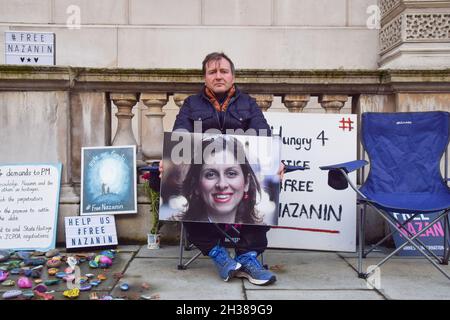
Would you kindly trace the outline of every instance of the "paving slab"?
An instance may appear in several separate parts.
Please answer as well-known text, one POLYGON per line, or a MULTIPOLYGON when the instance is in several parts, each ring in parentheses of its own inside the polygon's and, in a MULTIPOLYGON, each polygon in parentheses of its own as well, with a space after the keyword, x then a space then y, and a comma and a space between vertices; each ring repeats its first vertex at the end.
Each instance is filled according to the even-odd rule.
POLYGON ((114 288, 112 292, 112 296, 119 297, 123 296, 135 298, 143 294, 148 295, 153 295, 158 294, 161 300, 184 300, 188 299, 203 300, 241 300, 245 298, 243 290, 242 280, 238 279, 233 279, 228 282, 222 281, 218 276, 215 268, 211 261, 204 259, 199 259, 186 270, 178 270, 176 261, 172 259, 146 259, 142 258, 133 260, 127 269, 125 275, 114 288), (128 291, 121 291, 119 285, 126 282, 130 288, 128 291), (141 287, 143 283, 149 283, 150 287, 147 291, 141 287))
MULTIPOLYGON (((450 299, 450 281, 425 259, 394 259, 388 261, 381 266, 379 281, 375 281, 379 286, 379 292, 388 299, 417 300, 419 299, 446 300, 450 299)), ((380 259, 372 258, 366 258, 363 262, 363 270, 366 270, 368 266, 378 263, 380 259)), ((353 258, 345 258, 356 270, 357 264, 357 259, 353 258)), ((450 266, 442 266, 444 270, 450 273, 450 266)))
MULTIPOLYGON (((162 245, 160 249, 148 249, 147 246, 142 246, 136 256, 136 258, 168 258, 179 259, 180 250, 178 246, 166 246, 162 245)), ((200 251, 195 248, 191 250, 184 250, 183 255, 184 258, 188 259, 192 257, 200 251)), ((204 258, 208 259, 210 258, 200 255, 199 258, 204 258)))
POLYGON ((335 253, 327 252, 297 251, 285 251, 267 250, 264 254, 264 262, 277 276, 277 281, 272 285, 259 287, 252 284, 245 280, 244 283, 245 289, 269 290, 276 289, 320 289, 324 290, 343 289, 366 289, 367 286, 365 281, 356 277, 354 270, 349 266, 347 262, 335 253))
POLYGON ((247 299, 250 300, 384 300, 384 297, 374 290, 273 290, 270 289, 266 290, 246 290, 247 299))

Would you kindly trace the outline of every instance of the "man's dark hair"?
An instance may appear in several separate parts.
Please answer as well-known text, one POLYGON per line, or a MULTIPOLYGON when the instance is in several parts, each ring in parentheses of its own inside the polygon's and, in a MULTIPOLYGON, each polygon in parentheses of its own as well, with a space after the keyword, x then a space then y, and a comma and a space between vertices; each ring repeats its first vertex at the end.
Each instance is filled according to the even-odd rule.
POLYGON ((221 53, 217 52, 213 52, 213 53, 208 54, 205 58, 202 63, 202 69, 204 76, 206 73, 206 68, 207 64, 211 61, 217 61, 223 58, 227 60, 230 63, 231 69, 232 74, 235 75, 235 68, 233 63, 229 57, 222 52, 221 53))

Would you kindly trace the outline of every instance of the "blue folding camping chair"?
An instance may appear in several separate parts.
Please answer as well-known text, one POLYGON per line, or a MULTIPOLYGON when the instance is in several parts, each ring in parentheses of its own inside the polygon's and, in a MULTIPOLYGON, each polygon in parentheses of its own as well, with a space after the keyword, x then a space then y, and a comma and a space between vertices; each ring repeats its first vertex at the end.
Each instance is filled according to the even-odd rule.
POLYGON ((442 273, 450 280, 450 276, 439 264, 447 265, 449 258, 448 236, 449 232, 448 216, 450 212, 450 190, 447 184, 447 148, 449 141, 449 113, 439 111, 427 112, 381 113, 363 113, 361 127, 361 141, 368 154, 370 162, 370 170, 366 180, 358 190, 349 178, 347 174, 365 166, 369 162, 361 160, 321 167, 322 170, 328 170, 328 184, 335 189, 341 190, 347 188, 349 184, 358 194, 358 205, 360 205, 359 234, 358 267, 358 274, 360 278, 368 278, 374 271, 408 244, 412 245, 442 273), (367 205, 372 208, 395 230, 365 252, 364 239, 365 228, 364 224, 367 205), (400 231, 406 241, 390 254, 383 259, 368 272, 362 272, 362 259, 392 235, 400 231), (442 257, 438 256, 426 247, 420 239, 421 235, 442 219, 444 223, 444 248, 442 257), (413 234, 404 226, 420 214, 428 214, 434 212, 439 212, 438 216, 419 232, 413 234), (406 222, 400 222, 392 212, 412 214, 406 222), (443 178, 440 169, 440 161, 445 151, 445 178, 443 178))

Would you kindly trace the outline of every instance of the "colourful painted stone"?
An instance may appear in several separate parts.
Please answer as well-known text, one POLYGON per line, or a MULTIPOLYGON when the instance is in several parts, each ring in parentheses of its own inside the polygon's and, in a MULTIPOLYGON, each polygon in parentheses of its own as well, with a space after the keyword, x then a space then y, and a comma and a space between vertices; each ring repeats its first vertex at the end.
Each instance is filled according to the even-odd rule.
POLYGON ((78 298, 80 291, 78 288, 74 288, 74 289, 67 290, 63 292, 63 295, 68 298, 70 299, 74 299, 78 298))
POLYGON ((18 251, 20 252, 16 252, 16 256, 20 259, 25 260, 30 258, 31 254, 31 252, 23 251, 18 251))
POLYGON ((67 274, 72 274, 74 271, 74 269, 70 267, 67 268, 63 271, 67 274))
POLYGON ((56 277, 61 279, 67 276, 68 275, 64 272, 57 272, 56 275, 56 277))
POLYGON ((15 285, 15 281, 13 280, 6 280, 2 282, 2 286, 9 287, 13 286, 15 285))
POLYGON ((90 284, 91 285, 95 287, 96 287, 102 282, 99 280, 94 280, 89 282, 90 284))
POLYGON ((10 270, 11 275, 17 275, 21 273, 21 269, 19 268, 15 268, 10 270))
POLYGON ((47 286, 49 286, 56 285, 60 283, 60 280, 58 279, 54 279, 56 280, 48 280, 43 283, 47 286))
POLYGON ((45 255, 47 258, 51 258, 58 255, 59 254, 59 250, 55 249, 54 249, 47 251, 45 254, 45 255))
POLYGON ((63 279, 65 282, 69 282, 70 283, 74 281, 75 280, 75 276, 73 275, 66 275, 63 279))
POLYGON ((17 280, 17 284, 19 288, 24 289, 32 288, 33 285, 31 280, 29 278, 25 277, 21 277, 17 280))
POLYGON ((80 287, 80 291, 88 291, 92 289, 92 286, 88 284, 89 285, 85 285, 80 287))
POLYGON ((35 290, 34 292, 36 296, 40 298, 40 299, 47 300, 53 300, 54 298, 54 296, 50 294, 48 294, 44 292, 40 292, 35 290))
POLYGON ((7 279, 7 278, 9 275, 9 273, 4 271, 0 271, 0 282, 2 282, 7 279))
POLYGON ((21 268, 20 267, 21 261, 15 260, 11 260, 13 261, 9 261, 7 265, 8 266, 8 270, 17 269, 21 268))
POLYGON ((104 251, 103 250, 100 254, 107 257, 111 259, 114 259, 115 256, 114 253, 108 250, 104 251))
POLYGON ((23 294, 21 290, 10 290, 8 291, 7 291, 1 296, 5 299, 13 299, 18 297, 23 294))
POLYGON ((34 289, 34 291, 37 291, 41 293, 44 293, 48 291, 48 287, 47 286, 43 284, 41 284, 37 285, 34 289))
POLYGON ((89 262, 89 267, 93 268, 97 268, 99 267, 98 262, 97 262, 93 260, 89 262))
POLYGON ((41 279, 36 279, 34 280, 35 284, 39 284, 43 282, 43 280, 41 279))
POLYGON ((46 262, 47 260, 43 258, 31 258, 29 259, 25 259, 24 262, 26 266, 37 266, 46 264, 46 262))
POLYGON ((58 269, 56 268, 51 268, 49 269, 48 269, 47 273, 49 274, 47 275, 54 276, 58 273, 58 269))
POLYGON ((48 260, 46 264, 48 266, 46 267, 52 268, 56 268, 60 266, 61 266, 62 263, 61 260, 57 259, 52 259, 48 260))
POLYGON ((2 262, 7 261, 10 257, 10 252, 9 252, 5 250, 0 250, 0 262, 2 262))
POLYGON ((103 274, 99 274, 97 277, 97 279, 103 281, 107 279, 107 277, 103 274))
POLYGON ((126 283, 124 283, 120 285, 120 289, 123 291, 128 291, 129 289, 129 285, 126 283))
POLYGON ((35 296, 34 295, 33 291, 29 290, 27 290, 23 292, 22 295, 27 299, 31 299, 35 296))
POLYGON ((93 278, 95 275, 90 273, 85 275, 87 276, 85 277, 89 278, 93 278))

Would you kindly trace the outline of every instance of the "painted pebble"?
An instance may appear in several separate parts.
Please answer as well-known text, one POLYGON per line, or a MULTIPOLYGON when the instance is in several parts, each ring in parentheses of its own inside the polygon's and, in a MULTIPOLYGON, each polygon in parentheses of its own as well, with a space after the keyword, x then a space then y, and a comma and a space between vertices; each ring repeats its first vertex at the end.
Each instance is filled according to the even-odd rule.
POLYGON ((48 291, 48 287, 47 286, 43 284, 41 284, 37 285, 34 289, 34 291, 37 291, 41 293, 44 293, 48 291))
POLYGON ((123 291, 128 291, 129 289, 129 285, 126 283, 124 283, 120 285, 120 289, 123 291))
POLYGON ((47 251, 45 254, 45 255, 47 258, 51 258, 55 256, 59 255, 59 250, 55 249, 54 249, 47 251))
POLYGON ((10 287, 15 285, 15 281, 11 280, 6 280, 2 282, 2 286, 9 287, 10 287))
POLYGON ((70 299, 74 299, 78 298, 80 290, 76 288, 68 290, 67 290, 63 292, 63 295, 68 298, 70 299))
POLYGON ((4 271, 0 271, 0 282, 2 282, 7 279, 7 278, 9 275, 9 273, 4 271))
POLYGON ((21 277, 17 280, 17 284, 19 288, 24 289, 32 288, 33 285, 31 280, 29 278, 25 277, 21 277))
POLYGON ((6 261, 10 258, 10 254, 9 252, 4 250, 0 250, 0 262, 2 262, 6 261))
POLYGON ((7 291, 1 296, 5 299, 11 299, 19 297, 21 294, 22 296, 22 291, 20 290, 11 290, 7 291))

